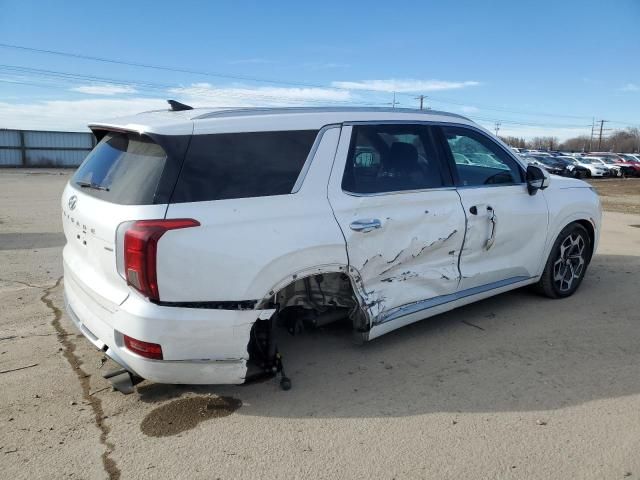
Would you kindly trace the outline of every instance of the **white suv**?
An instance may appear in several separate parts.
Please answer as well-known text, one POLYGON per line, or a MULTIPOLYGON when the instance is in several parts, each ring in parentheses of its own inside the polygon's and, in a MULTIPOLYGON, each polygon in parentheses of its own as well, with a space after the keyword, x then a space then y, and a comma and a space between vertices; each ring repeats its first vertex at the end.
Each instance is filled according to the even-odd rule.
MULTIPOLYGON (((62 198, 63 222, 67 242, 64 252, 66 310, 84 335, 124 368, 115 374, 122 381, 143 378, 158 382, 190 384, 235 384, 244 382, 254 372, 270 373, 282 370, 275 339, 286 327, 292 332, 337 321, 349 321, 357 340, 367 341, 408 324, 499 293, 532 284, 553 299, 573 294, 582 280, 599 238, 601 215, 599 199, 589 185, 574 179, 553 177, 537 166, 526 166, 507 146, 465 117, 441 112, 392 109, 323 108, 214 110, 193 108, 174 103, 172 110, 150 112, 124 119, 90 125, 99 142, 67 185, 62 198)), ((283 374, 283 388, 291 385, 283 374)))

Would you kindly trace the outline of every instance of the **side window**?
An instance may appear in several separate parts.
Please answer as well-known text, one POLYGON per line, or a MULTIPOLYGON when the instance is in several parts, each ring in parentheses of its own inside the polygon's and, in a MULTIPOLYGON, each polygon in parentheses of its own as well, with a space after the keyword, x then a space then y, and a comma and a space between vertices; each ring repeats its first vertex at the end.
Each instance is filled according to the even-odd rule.
POLYGON ((206 201, 290 194, 317 136, 318 130, 294 131, 253 132, 200 135, 194 135, 171 200, 174 203, 206 201))
POLYGON ((490 139, 479 133, 469 129, 458 127, 441 127, 455 163, 461 186, 476 186, 500 184, 517 184, 523 181, 521 169, 515 160, 490 139))
POLYGON ((342 190, 353 193, 377 193, 437 188, 445 185, 442 168, 434 147, 431 127, 420 125, 362 125, 353 127, 351 145, 342 182, 342 190))

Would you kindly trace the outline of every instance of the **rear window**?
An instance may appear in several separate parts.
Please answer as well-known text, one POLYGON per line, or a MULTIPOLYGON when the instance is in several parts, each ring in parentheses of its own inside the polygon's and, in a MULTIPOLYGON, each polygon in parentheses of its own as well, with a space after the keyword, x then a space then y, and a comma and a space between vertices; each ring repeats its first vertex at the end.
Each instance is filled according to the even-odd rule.
POLYGON ((171 201, 175 203, 280 195, 291 193, 317 135, 318 130, 301 130, 299 131, 284 131, 197 135, 192 137, 190 146, 171 201))
POLYGON ((154 198, 165 164, 167 156, 162 148, 148 139, 134 134, 108 133, 89 154, 72 178, 72 183, 86 193, 113 203, 129 205, 142 205, 154 203, 154 198))

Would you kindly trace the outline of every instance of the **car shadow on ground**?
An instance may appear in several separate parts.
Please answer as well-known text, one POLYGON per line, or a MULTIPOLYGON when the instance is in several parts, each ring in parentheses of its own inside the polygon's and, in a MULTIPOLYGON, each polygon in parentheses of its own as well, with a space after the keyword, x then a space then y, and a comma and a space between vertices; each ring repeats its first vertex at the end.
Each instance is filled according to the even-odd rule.
POLYGON ((570 299, 548 300, 527 289, 510 292, 408 326, 361 346, 354 345, 348 332, 338 327, 291 337, 284 334, 280 346, 293 387, 289 392, 280 391, 277 380, 243 386, 183 386, 143 383, 137 388, 140 401, 158 405, 184 395, 203 394, 225 395, 240 399, 244 405, 236 414, 296 418, 328 418, 403 416, 436 412, 477 412, 522 411, 557 409, 599 399, 640 393, 638 330, 640 315, 628 299, 638 297, 637 280, 640 276, 640 256, 599 255, 595 258, 579 291, 570 299))

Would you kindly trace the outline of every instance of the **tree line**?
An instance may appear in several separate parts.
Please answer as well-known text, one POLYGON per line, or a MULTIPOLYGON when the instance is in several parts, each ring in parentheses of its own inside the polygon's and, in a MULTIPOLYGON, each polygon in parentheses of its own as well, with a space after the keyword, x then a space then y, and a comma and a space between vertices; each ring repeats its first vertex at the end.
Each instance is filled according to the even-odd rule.
POLYGON ((545 150, 558 150, 574 152, 605 151, 610 151, 620 153, 633 153, 640 152, 640 128, 633 128, 629 127, 621 130, 615 130, 602 139, 600 146, 598 135, 591 136, 585 135, 570 138, 562 142, 556 136, 546 136, 534 137, 528 140, 522 137, 508 136, 500 136, 501 140, 513 147, 518 148, 545 150))

